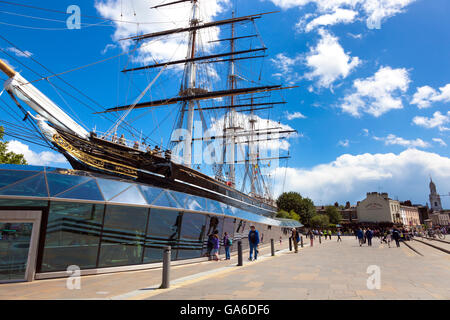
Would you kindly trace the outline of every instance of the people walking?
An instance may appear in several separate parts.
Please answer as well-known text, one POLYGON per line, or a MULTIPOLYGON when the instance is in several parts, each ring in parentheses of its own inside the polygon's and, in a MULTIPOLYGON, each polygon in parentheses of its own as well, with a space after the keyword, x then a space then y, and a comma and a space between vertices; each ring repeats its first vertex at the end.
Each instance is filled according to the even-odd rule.
POLYGON ((216 261, 220 261, 219 255, 220 242, 219 237, 219 233, 217 229, 216 231, 214 231, 212 238, 212 249, 210 254, 211 258, 212 259, 216 261))
POLYGON ((331 240, 332 232, 331 230, 328 230, 328 234, 329 240, 331 240))
POLYGON ((372 246, 372 243, 373 233, 369 227, 366 231, 365 236, 367 240, 368 246, 372 246))
POLYGON ((341 232, 339 229, 337 232, 337 238, 338 236, 337 242, 342 242, 341 236, 341 232))
POLYGON ((398 247, 400 247, 400 233, 398 229, 396 228, 394 228, 392 234, 392 238, 395 240, 397 248, 398 247))
POLYGON ((310 247, 313 247, 314 238, 314 234, 313 230, 309 230, 307 234, 307 238, 311 239, 310 240, 310 247))
POLYGON ((364 237, 364 234, 361 228, 359 228, 356 233, 359 243, 360 246, 362 246, 364 237))
POLYGON ((213 239, 214 235, 212 233, 208 235, 207 246, 207 250, 205 254, 209 259, 210 261, 211 259, 211 252, 213 249, 214 243, 213 239))
POLYGON ((292 239, 295 251, 295 253, 298 253, 298 244, 300 241, 300 236, 298 232, 295 228, 294 228, 293 227, 291 237, 292 239))
POLYGON ((232 245, 232 240, 229 236, 227 232, 224 233, 223 241, 225 252, 225 260, 230 260, 230 248, 232 245))
POLYGON ((255 226, 251 226, 250 231, 248 236, 250 249, 250 253, 249 260, 252 261, 253 259, 253 252, 254 254, 254 260, 257 260, 258 250, 258 246, 260 241, 259 234, 258 230, 256 230, 255 226))
POLYGON ((389 249, 390 247, 390 245, 392 241, 392 231, 390 230, 387 231, 386 239, 389 249))

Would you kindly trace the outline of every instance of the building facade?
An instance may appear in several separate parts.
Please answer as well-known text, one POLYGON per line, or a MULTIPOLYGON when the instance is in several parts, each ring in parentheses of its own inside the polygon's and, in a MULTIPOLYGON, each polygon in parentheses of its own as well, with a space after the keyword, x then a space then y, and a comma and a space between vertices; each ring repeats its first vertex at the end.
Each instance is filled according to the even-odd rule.
POLYGON ((430 190, 429 198, 430 202, 431 212, 437 211, 441 211, 443 210, 441 202, 440 196, 437 192, 436 186, 430 177, 430 182, 429 186, 430 190))
POLYGON ((372 193, 367 193, 367 197, 357 204, 357 214, 359 222, 369 222, 373 223, 388 222, 398 224, 402 224, 403 222, 401 217, 400 208, 400 202, 389 198, 387 193, 370 192, 372 193))
POLYGON ((217 230, 221 238, 225 231, 233 238, 233 251, 241 238, 244 249, 248 246, 247 236, 251 225, 255 225, 266 243, 273 239, 288 238, 291 228, 301 226, 298 222, 277 220, 250 212, 213 200, 165 189, 80 171, 28 166, 0 165, 0 282, 28 281, 69 276, 66 269, 71 266, 81 269, 81 275, 144 269, 157 265, 161 262, 164 247, 171 246, 172 260, 176 263, 191 259, 201 258, 207 251, 207 236, 217 230))
POLYGON ((419 226, 421 223, 418 208, 413 206, 409 206, 401 204, 400 207, 400 215, 404 226, 415 227, 419 226))

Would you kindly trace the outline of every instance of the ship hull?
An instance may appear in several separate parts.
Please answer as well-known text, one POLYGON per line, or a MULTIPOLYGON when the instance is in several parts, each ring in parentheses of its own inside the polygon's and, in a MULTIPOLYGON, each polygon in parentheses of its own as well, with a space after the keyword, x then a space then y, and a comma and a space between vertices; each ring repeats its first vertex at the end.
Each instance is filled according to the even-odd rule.
POLYGON ((92 136, 89 141, 64 132, 58 131, 52 142, 67 159, 75 170, 81 170, 115 176, 121 178, 189 194, 212 199, 243 210, 266 216, 273 216, 276 212, 276 208, 258 199, 245 194, 191 168, 173 162, 159 155, 144 152, 92 136))

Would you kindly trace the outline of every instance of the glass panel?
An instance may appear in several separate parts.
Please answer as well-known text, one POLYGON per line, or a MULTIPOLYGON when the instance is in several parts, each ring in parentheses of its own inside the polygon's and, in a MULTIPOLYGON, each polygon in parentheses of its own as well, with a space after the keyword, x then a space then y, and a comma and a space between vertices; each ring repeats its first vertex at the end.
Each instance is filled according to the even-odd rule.
POLYGON ((16 184, 8 187, 0 191, 0 195, 8 195, 25 196, 44 197, 48 197, 47 187, 46 186, 45 177, 44 172, 38 175, 29 179, 27 179, 16 184))
POLYGON ((139 205, 147 205, 147 203, 144 198, 141 194, 136 186, 132 186, 127 190, 120 194, 116 197, 110 200, 111 202, 120 203, 125 203, 139 205))
POLYGON ((47 207, 48 205, 48 201, 46 200, 22 200, 4 199, 0 199, 0 207, 47 207))
POLYGON ((199 211, 207 211, 206 208, 206 199, 199 197, 190 195, 186 200, 185 207, 185 209, 199 211))
POLYGON ((30 177, 38 174, 38 172, 20 171, 0 170, 0 188, 1 188, 19 181, 30 177))
POLYGON ((85 182, 86 182, 92 178, 82 176, 64 175, 63 174, 47 173, 47 180, 49 188, 50 196, 52 197, 69 189, 85 182))
POLYGON ((142 254, 145 236, 145 232, 149 209, 145 208, 137 208, 125 206, 107 206, 102 237, 100 254, 99 267, 105 267, 141 264, 142 260, 142 254))
POLYGON ((162 261, 163 247, 170 245, 172 248, 172 259, 176 259, 176 252, 178 248, 178 242, 182 216, 182 214, 177 211, 173 211, 157 209, 151 209, 147 234, 146 239, 144 257, 144 263, 149 263, 162 261))
POLYGON ((95 180, 90 181, 68 191, 58 195, 57 198, 74 199, 88 200, 99 201, 104 201, 103 197, 101 193, 95 180))
POLYGON ((173 191, 169 191, 170 193, 180 205, 183 208, 185 208, 186 199, 188 198, 188 195, 184 193, 173 191))
POLYGON ((104 205, 100 205, 69 203, 52 202, 50 207, 45 242, 41 272, 58 271, 65 271, 69 265, 76 265, 83 269, 95 268, 97 258, 104 211, 104 205))
POLYGON ((107 202, 131 186, 131 184, 129 183, 106 179, 97 178, 97 181, 100 188, 107 202))
POLYGON ((0 281, 17 280, 25 280, 25 276, 28 256, 32 232, 33 223, 0 223, 0 281))
POLYGON ((180 260, 184 259, 197 258, 201 257, 202 251, 202 245, 204 237, 206 226, 206 217, 205 215, 189 213, 184 213, 182 221, 181 233, 179 245, 178 255, 177 259, 180 260))
POLYGON ((6 164, 1 164, 0 167, 0 169, 10 170, 25 171, 36 171, 36 173, 39 172, 44 171, 44 169, 45 167, 40 166, 24 165, 6 164))
POLYGON ((222 207, 221 207, 219 202, 217 201, 208 199, 207 201, 208 205, 208 212, 223 214, 222 207))
POLYGON ((162 189, 151 187, 140 185, 139 188, 149 204, 152 204, 157 198, 164 190, 162 189))
POLYGON ((152 205, 157 206, 173 208, 182 208, 175 200, 167 191, 163 191, 160 195, 152 204, 152 205))

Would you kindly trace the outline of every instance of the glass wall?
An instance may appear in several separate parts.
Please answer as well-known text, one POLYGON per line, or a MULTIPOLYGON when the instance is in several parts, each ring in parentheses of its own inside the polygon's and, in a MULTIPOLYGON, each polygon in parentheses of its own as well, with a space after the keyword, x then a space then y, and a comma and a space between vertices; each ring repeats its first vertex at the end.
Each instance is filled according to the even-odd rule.
POLYGON ((96 267, 97 258, 104 211, 104 205, 97 205, 77 203, 52 202, 50 206, 48 220, 42 264, 40 272, 65 271, 69 265, 76 265, 83 269, 94 268, 96 267))
MULTIPOLYGON (((225 232, 227 232, 230 239, 232 239, 234 244, 234 239, 233 241, 234 236, 234 232, 235 220, 237 219, 225 217, 224 219, 223 226, 223 230, 221 238, 221 243, 220 254, 224 254, 225 253, 223 245, 223 236, 225 232)), ((230 252, 232 251, 233 245, 231 249, 230 247, 230 252)))
POLYGON ((175 260, 177 255, 178 243, 182 217, 182 213, 177 211, 157 209, 150 209, 150 216, 147 229, 147 235, 145 240, 144 263, 158 262, 162 260, 163 248, 170 245, 172 248, 172 259, 175 260))
POLYGON ((178 260, 194 258, 200 258, 202 254, 202 248, 203 240, 205 237, 206 224, 207 216, 201 214, 185 213, 183 215, 180 239, 178 249, 177 261, 178 260))
POLYGON ((103 232, 99 260, 99 267, 106 267, 142 264, 145 237, 149 211, 149 208, 138 208, 123 206, 107 206, 105 214, 103 232))
POLYGON ((209 236, 214 234, 217 230, 219 238, 219 240, 222 236, 223 222, 223 217, 212 215, 207 215, 207 220, 208 218, 207 225, 205 235, 203 243, 203 249, 202 253, 203 255, 207 255, 209 250, 208 246, 208 242, 209 236))

